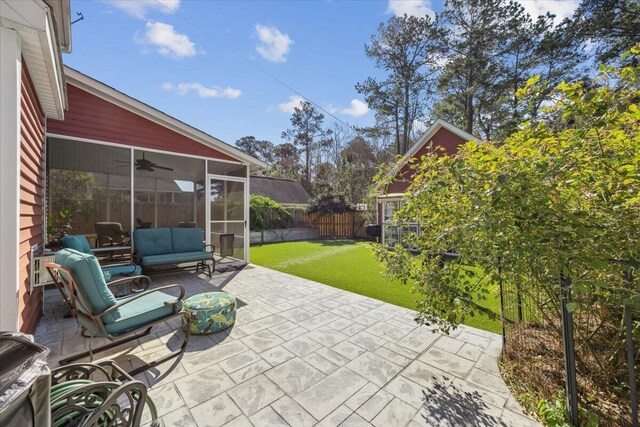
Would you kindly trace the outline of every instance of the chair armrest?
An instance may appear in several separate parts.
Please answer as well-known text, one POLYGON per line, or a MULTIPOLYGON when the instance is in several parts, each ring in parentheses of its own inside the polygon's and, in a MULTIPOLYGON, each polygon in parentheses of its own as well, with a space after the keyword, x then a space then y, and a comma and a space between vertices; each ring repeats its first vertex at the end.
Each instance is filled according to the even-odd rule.
POLYGON ((124 266, 130 266, 132 267, 136 264, 129 262, 115 262, 117 263, 101 264, 100 265, 101 268, 106 268, 124 266))
POLYGON ((113 239, 111 237, 104 235, 102 235, 98 237, 98 241, 101 245, 104 241, 104 243, 113 243, 113 239))
POLYGON ((211 252, 214 253, 215 251, 215 245, 211 244, 209 244, 204 246, 205 249, 210 247, 211 248, 211 252))
POLYGON ((138 276, 133 276, 125 277, 108 282, 107 285, 110 289, 114 285, 117 289, 115 290, 111 289, 112 293, 117 297, 124 296, 148 290, 149 285, 151 284, 151 279, 147 276, 142 275, 138 276))
POLYGON ((127 304, 140 298, 152 293, 166 290, 176 288, 180 289, 180 295, 177 297, 175 302, 170 304, 176 304, 183 299, 185 294, 185 290, 183 286, 176 284, 171 285, 167 285, 156 288, 135 294, 135 295, 119 302, 103 311, 99 313, 92 315, 99 318, 114 311, 127 304))

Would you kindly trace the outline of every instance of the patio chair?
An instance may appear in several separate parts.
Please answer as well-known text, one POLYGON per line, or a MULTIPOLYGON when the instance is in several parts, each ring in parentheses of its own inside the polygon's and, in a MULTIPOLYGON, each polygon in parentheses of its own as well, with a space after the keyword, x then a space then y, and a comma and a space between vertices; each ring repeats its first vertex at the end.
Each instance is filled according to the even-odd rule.
MULTIPOLYGON (((109 283, 118 279, 127 277, 140 276, 135 280, 130 282, 130 291, 143 291, 148 288, 150 281, 147 276, 142 276, 142 268, 134 263, 129 262, 104 265, 100 265, 106 282, 109 283)), ((84 235, 68 235, 59 240, 63 249, 72 249, 89 255, 93 254, 92 250, 87 239, 84 235)), ((123 296, 127 294, 124 288, 116 292, 116 296, 123 296)))
MULTIPOLYGON (((74 354, 59 361, 63 365, 117 346, 121 344, 148 335, 155 325, 182 314, 182 302, 185 292, 184 288, 178 284, 164 286, 122 297, 116 298, 109 287, 116 282, 129 281, 136 277, 127 277, 107 284, 99 264, 95 256, 70 249, 63 249, 55 254, 56 263, 47 263, 45 266, 71 308, 71 312, 78 322, 91 337, 105 337, 111 342, 97 348, 74 354), (180 294, 176 297, 162 291, 177 289, 180 294)), ((154 361, 144 364, 129 373, 134 375, 182 354, 189 340, 189 331, 186 330, 180 349, 154 361)))
POLYGON ((122 224, 118 222, 95 222, 95 228, 97 236, 98 246, 102 247, 105 246, 126 246, 130 244, 127 232, 124 232, 122 228, 122 224))

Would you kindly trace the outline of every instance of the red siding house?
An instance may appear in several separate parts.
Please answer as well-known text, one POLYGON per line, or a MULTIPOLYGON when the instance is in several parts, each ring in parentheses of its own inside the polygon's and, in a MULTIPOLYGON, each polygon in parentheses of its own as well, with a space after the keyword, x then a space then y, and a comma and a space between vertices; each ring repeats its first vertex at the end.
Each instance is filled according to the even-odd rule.
POLYGON ((194 227, 203 229, 205 241, 219 249, 224 235, 225 257, 244 263, 248 262, 249 234, 249 174, 267 165, 218 139, 86 75, 63 65, 62 54, 71 52, 70 13, 69 0, 0 0, 0 201, 0 330, 34 331, 42 310, 42 285, 36 260, 51 254, 49 248, 63 233, 85 235, 96 253, 113 253, 114 231, 122 239, 115 244, 125 258, 134 250, 129 237, 137 227, 194 227))
POLYGON ((415 222, 399 225, 393 223, 393 215, 400 207, 412 181, 414 173, 412 166, 419 162, 421 157, 432 149, 441 148, 443 154, 452 156, 456 154, 459 146, 469 141, 478 139, 472 135, 443 120, 438 119, 429 127, 389 173, 393 178, 390 184, 377 188, 377 224, 381 226, 381 240, 383 245, 391 247, 402 240, 402 233, 407 231, 419 234, 420 224, 415 222))
POLYGON ((0 201, 0 275, 0 330, 14 330, 33 331, 39 316, 41 290, 29 293, 29 265, 32 246, 42 244, 44 232, 44 202, 46 118, 63 119, 66 102, 61 53, 70 51, 69 1, 0 0, 0 201))

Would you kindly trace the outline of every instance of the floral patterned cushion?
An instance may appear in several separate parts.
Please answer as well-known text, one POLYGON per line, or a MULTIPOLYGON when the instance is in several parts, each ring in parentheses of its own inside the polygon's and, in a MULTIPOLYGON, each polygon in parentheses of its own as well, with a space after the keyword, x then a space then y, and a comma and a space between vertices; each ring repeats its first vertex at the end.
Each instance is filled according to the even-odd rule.
POLYGON ((236 317, 236 298, 225 292, 207 292, 192 296, 183 302, 183 310, 189 315, 184 318, 185 324, 188 320, 188 326, 191 334, 207 334, 219 332, 233 325, 236 317))

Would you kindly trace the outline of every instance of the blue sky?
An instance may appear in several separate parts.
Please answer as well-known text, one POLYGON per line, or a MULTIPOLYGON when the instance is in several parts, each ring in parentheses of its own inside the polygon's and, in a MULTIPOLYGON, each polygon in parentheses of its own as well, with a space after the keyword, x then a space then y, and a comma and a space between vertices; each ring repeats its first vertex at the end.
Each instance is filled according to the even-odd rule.
MULTIPOLYGON (((360 126, 373 124, 374 116, 354 87, 357 82, 379 73, 364 52, 364 46, 380 24, 395 13, 424 14, 443 9, 441 1, 276 1, 124 0, 87 1, 71 0, 72 12, 82 12, 85 19, 72 26, 73 52, 62 58, 66 64, 229 143, 249 134, 279 144, 281 132, 288 128, 292 108, 300 101, 296 94, 271 78, 260 69, 277 77, 345 122, 360 126)), ((577 0, 558 2, 543 0, 522 0, 523 5, 534 14, 549 10, 562 15, 570 13, 576 6, 577 0)), ((334 121, 328 116, 327 125, 334 121)))

